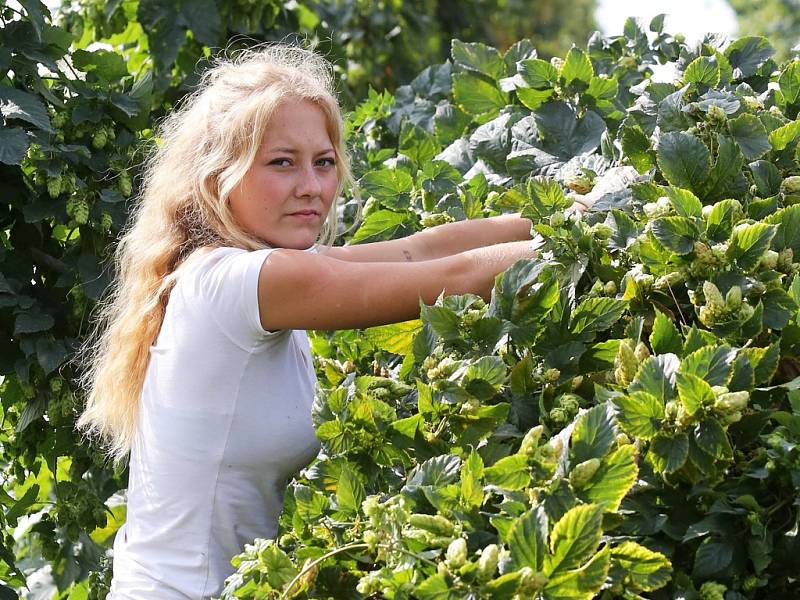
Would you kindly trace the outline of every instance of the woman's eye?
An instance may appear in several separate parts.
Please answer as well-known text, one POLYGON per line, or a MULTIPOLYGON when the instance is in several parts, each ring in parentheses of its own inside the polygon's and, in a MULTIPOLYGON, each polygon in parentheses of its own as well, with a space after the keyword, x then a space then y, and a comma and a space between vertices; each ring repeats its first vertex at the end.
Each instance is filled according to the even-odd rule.
POLYGON ((321 166, 328 167, 334 167, 336 163, 334 158, 330 157, 325 157, 327 158, 322 158, 318 160, 318 164, 321 166))
POLYGON ((278 159, 271 160, 269 164, 283 167, 292 165, 290 159, 286 158, 278 158, 278 159))

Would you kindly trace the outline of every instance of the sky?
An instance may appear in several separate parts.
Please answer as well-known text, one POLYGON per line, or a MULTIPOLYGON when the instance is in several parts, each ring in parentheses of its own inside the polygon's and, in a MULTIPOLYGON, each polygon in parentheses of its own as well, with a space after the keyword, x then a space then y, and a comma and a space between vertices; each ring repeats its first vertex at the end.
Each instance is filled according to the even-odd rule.
POLYGON ((646 27, 654 15, 666 13, 665 31, 672 34, 683 33, 689 42, 700 39, 707 32, 723 33, 729 36, 735 36, 737 29, 735 13, 725 0, 598 0, 596 18, 602 32, 608 35, 621 35, 625 20, 629 16, 639 17, 646 27))

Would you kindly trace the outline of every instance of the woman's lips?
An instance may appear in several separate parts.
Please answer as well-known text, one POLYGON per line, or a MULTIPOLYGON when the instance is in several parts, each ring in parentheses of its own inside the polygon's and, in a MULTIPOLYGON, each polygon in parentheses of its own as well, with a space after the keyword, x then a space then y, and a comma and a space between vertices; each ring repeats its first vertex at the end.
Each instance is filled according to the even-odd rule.
POLYGON ((309 221, 318 219, 320 217, 320 213, 316 211, 312 210, 301 210, 289 214, 289 216, 297 218, 303 220, 309 220, 309 221))

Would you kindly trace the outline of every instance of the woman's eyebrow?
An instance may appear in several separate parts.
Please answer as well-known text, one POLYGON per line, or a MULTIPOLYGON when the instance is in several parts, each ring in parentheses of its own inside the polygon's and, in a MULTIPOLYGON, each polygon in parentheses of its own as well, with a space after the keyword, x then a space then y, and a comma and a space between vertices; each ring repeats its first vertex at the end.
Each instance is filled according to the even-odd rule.
MULTIPOLYGON (((268 153, 278 153, 297 154, 300 152, 296 148, 281 146, 279 147, 269 148, 265 151, 268 153)), ((330 147, 315 153, 315 156, 319 156, 331 153, 335 153, 334 147, 330 147)))

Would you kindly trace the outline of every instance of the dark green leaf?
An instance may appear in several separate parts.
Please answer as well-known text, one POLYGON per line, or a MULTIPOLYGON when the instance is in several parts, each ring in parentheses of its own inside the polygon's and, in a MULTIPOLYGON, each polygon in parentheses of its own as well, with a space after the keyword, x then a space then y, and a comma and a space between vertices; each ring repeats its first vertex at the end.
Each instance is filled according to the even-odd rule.
POLYGON ((25 121, 46 132, 53 132, 49 117, 43 102, 38 96, 9 86, 4 84, 0 84, 0 113, 7 119, 17 119, 25 121))
POLYGON ((693 124, 693 122, 684 111, 685 103, 683 98, 688 86, 665 97, 658 105, 657 124, 661 132, 666 132, 681 131, 690 128, 693 124))
POLYGON ((654 353, 659 354, 672 353, 677 355, 681 354, 683 341, 681 336, 677 328, 670 318, 663 313, 657 310, 651 334, 649 340, 654 353))
POLYGON ((508 543, 515 566, 519 569, 523 567, 529 567, 537 571, 541 571, 545 556, 547 555, 548 519, 543 506, 539 505, 525 513, 513 523, 508 540, 508 543))
POLYGON ((17 315, 15 322, 14 331, 14 335, 33 333, 49 330, 55 323, 53 317, 48 314, 40 312, 24 312, 17 315))
POLYGON ((706 232, 709 238, 716 241, 723 241, 728 239, 733 228, 735 215, 741 212, 741 206, 738 201, 731 199, 727 199, 716 203, 712 209, 706 220, 706 232))
POLYGON ((558 71, 549 61, 533 58, 519 62, 519 73, 521 77, 529 87, 538 90, 547 90, 553 88, 558 78, 558 71))
POLYGON ((689 415, 693 415, 704 406, 712 406, 715 400, 715 395, 710 385, 698 376, 679 371, 676 375, 676 381, 679 399, 682 403, 686 411, 689 415))
POLYGON ((21 128, 14 128, 0 127, 0 162, 11 165, 16 165, 21 163, 24 158, 30 143, 26 132, 21 128))
POLYGON ((715 538, 710 537, 703 540, 695 554, 695 559, 693 576, 701 580, 711 578, 716 574, 728 567, 732 560, 733 556, 733 546, 729 543, 725 541, 715 541, 715 538))
POLYGON ((795 315, 799 307, 795 302, 786 292, 779 288, 768 290, 762 298, 764 308, 763 319, 763 326, 779 330, 784 328, 795 315))
POLYGON ((684 217, 700 217, 702 213, 702 204, 698 198, 691 191, 674 187, 668 187, 666 190, 667 197, 678 215, 684 217))
POLYGON ((452 58, 455 64, 463 69, 477 72, 496 80, 498 80, 506 75, 506 66, 499 52, 494 48, 481 43, 466 43, 454 38, 451 45, 452 58))
POLYGON ((764 254, 769 247, 778 227, 764 223, 753 223, 735 228, 731 236, 728 254, 743 269, 747 271, 756 268, 764 254))
POLYGON ((535 110, 533 114, 537 126, 543 137, 542 148, 550 154, 566 159, 595 150, 599 146, 601 137, 606 128, 604 121, 598 114, 588 109, 580 118, 577 109, 564 102, 548 102, 535 110))
POLYGON ((741 177, 741 170, 744 163, 744 159, 737 145, 729 138, 719 135, 717 137, 718 147, 717 158, 702 189, 706 201, 714 201, 729 196, 740 182, 741 177))
POLYGON ((730 134, 739 146, 744 156, 749 160, 754 160, 760 157, 771 149, 772 147, 769 141, 766 129, 761 121, 755 116, 751 114, 745 113, 734 119, 731 119, 728 123, 730 134))
POLYGON ((601 331, 607 329, 618 320, 625 309, 627 304, 623 301, 605 297, 590 297, 580 303, 573 313, 570 328, 573 334, 577 334, 601 331))
POLYGON ((641 364, 634 380, 629 387, 629 391, 641 390, 653 395, 664 403, 674 397, 674 386, 675 374, 680 363, 678 358, 673 354, 663 354, 656 356, 650 356, 641 364))
POLYGON ((694 222, 684 217, 679 217, 661 217, 651 222, 652 233, 657 240, 665 247, 671 250, 677 254, 685 255, 691 253, 694 249, 695 242, 699 239, 700 233, 694 222))
POLYGON ((715 57, 701 56, 694 60, 689 64, 684 72, 683 79, 686 83, 692 83, 699 84, 710 87, 714 87, 718 85, 720 81, 720 68, 715 57))
POLYGON ((414 468, 408 475, 408 485, 442 486, 455 481, 458 477, 461 466, 461 461, 456 455, 439 455, 428 460, 414 468))
POLYGON ((95 73, 97 76, 106 81, 115 81, 129 74, 128 73, 124 57, 117 53, 109 50, 98 49, 92 52, 80 49, 73 52, 73 65, 79 70, 89 73, 95 73))
POLYGON ((660 137, 657 150, 657 160, 659 168, 667 181, 674 186, 688 189, 696 192, 702 189, 710 170, 710 155, 708 149, 703 142, 691 133, 682 131, 666 133, 660 137))
POLYGON ((647 453, 647 457, 652 463, 658 472, 663 473, 672 473, 681 468, 688 458, 689 444, 686 434, 682 433, 672 434, 673 435, 659 434, 653 439, 647 453))
POLYGON ((727 47, 724 53, 734 70, 733 75, 734 80, 746 79, 752 75, 775 53, 774 49, 766 38, 753 36, 745 36, 734 41, 731 45, 727 47))
POLYGON ((724 429, 716 419, 712 418, 706 418, 694 428, 693 435, 695 442, 699 448, 714 458, 719 460, 732 458, 732 450, 724 429))
POLYGON ((785 248, 791 248, 796 255, 800 254, 800 205, 795 204, 779 210, 768 216, 764 220, 765 223, 778 225, 774 238, 772 240, 772 248, 776 250, 781 250, 785 248))
POLYGON ((764 197, 773 196, 779 192, 782 179, 780 172, 776 166, 771 162, 763 160, 759 160, 749 164, 756 185, 760 196, 764 197))
POLYGON ((214 47, 219 45, 222 26, 217 3, 213 0, 192 0, 191 2, 185 1, 180 3, 180 15, 184 24, 192 31, 193 37, 206 46, 214 47))
POLYGON ((706 346, 694 351, 683 359, 679 369, 681 373, 691 374, 703 379, 710 385, 726 385, 730 376, 736 353, 729 346, 720 346, 716 347, 706 346))
POLYGON ((571 452, 575 463, 580 463, 593 458, 603 458, 614 443, 616 435, 616 429, 613 411, 609 405, 599 404, 584 412, 578 419, 573 430, 571 438, 571 452))

